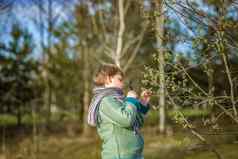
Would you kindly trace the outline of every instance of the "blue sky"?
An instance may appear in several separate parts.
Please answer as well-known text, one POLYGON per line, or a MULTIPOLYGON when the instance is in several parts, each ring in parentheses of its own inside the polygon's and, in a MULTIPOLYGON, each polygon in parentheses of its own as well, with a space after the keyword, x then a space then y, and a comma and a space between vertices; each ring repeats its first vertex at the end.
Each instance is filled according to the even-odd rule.
MULTIPOLYGON (((3 26, 5 26, 3 30, 4 33, 10 32, 11 25, 16 21, 22 26, 27 27, 28 31, 33 34, 34 38, 37 42, 35 43, 39 44, 40 42, 40 33, 39 28, 33 23, 36 23, 37 18, 35 17, 39 17, 39 11, 37 7, 28 3, 25 3, 28 1, 20 0, 15 2, 20 3, 18 4, 16 6, 14 10, 11 11, 17 16, 12 17, 16 19, 14 20, 9 19, 7 14, 7 12, 5 16, 1 15, 1 21, 5 21, 9 24, 3 26)), ((68 21, 73 15, 72 16, 73 7, 75 3, 75 0, 69 0, 72 1, 68 3, 68 8, 65 8, 59 5, 55 4, 54 3, 54 7, 53 14, 59 16, 58 24, 62 21, 66 20, 68 21)), ((186 43, 178 43, 175 51, 184 54, 191 51, 191 49, 190 44, 186 43)), ((104 9, 112 7, 109 3, 108 3, 103 6, 98 6, 98 8, 93 8, 93 6, 89 3, 88 3, 91 14, 94 15, 95 13, 95 9, 104 9)), ((36 48, 34 53, 34 57, 39 58, 41 57, 41 52, 39 51, 40 45, 36 45, 36 48)), ((190 31, 180 22, 179 22, 181 29, 189 34, 190 34, 190 31)), ((6 33, 3 37, 2 41, 3 40, 8 42, 9 38, 6 33)), ((144 6, 145 4, 145 8, 150 8, 148 1, 145 1, 144 6)), ((172 13, 170 13, 173 18, 179 18, 171 12, 172 13)))
MULTIPOLYGON (((27 27, 27 28, 33 35, 37 45, 34 53, 34 57, 39 58, 41 57, 41 51, 39 51, 40 45, 38 45, 40 41, 40 32, 38 27, 36 27, 34 20, 36 20, 39 16, 39 12, 37 7, 33 5, 32 5, 26 0, 18 0, 15 5, 18 6, 11 12, 15 13, 16 17, 11 18, 16 20, 11 20, 8 16, 7 12, 2 14, 1 13, 0 19, 1 17, 1 23, 5 23, 7 25, 1 25, 0 28, 1 34, 4 34, 4 36, 0 36, 0 40, 4 41, 8 41, 10 39, 9 38, 6 33, 10 32, 10 25, 14 23, 16 21, 18 21, 21 26, 27 27), (21 3, 23 5, 18 5, 21 3)), ((77 0, 67 0, 66 7, 58 4, 59 3, 54 3, 54 10, 53 8, 54 15, 58 15, 58 22, 56 25, 62 22, 63 21, 69 21, 73 19, 73 12, 74 4, 75 4, 77 0)), ((197 35, 187 27, 184 22, 184 18, 174 12, 170 10, 168 13, 169 16, 177 21, 182 32, 186 34, 186 35, 190 37, 194 37, 197 35)), ((189 54, 193 53, 192 45, 190 41, 184 42, 182 41, 177 43, 175 48, 175 52, 185 55, 185 56, 189 54)), ((214 8, 206 6, 204 6, 201 2, 201 0, 197 1, 198 3, 198 8, 212 15, 215 15, 214 8)), ((100 9, 104 6, 104 9, 109 8, 112 6, 108 3, 103 6, 98 6, 98 8, 94 8, 90 2, 88 3, 90 11, 92 15, 95 14, 95 9, 100 9)), ((228 16, 238 19, 238 17, 237 8, 231 7, 228 16)), ((146 8, 150 8, 148 1, 149 0, 146 0, 144 4, 146 8)), ((58 0, 58 2, 62 2, 64 0, 58 0)))
MULTIPOLYGON (((8 34, 11 30, 11 26, 16 23, 20 25, 21 27, 26 28, 33 35, 33 39, 36 40, 36 47, 34 50, 34 55, 32 55, 36 58, 41 58, 40 43, 40 32, 39 25, 36 25, 36 23, 39 23, 39 10, 37 6, 30 3, 29 2, 31 1, 25 0, 16 0, 14 4, 14 9, 8 10, 2 13, 0 17, 0 29, 1 33, 0 40, 6 42, 10 40, 10 38, 8 34)), ((54 17, 58 17, 57 23, 55 25, 59 24, 63 21, 72 19, 73 15, 72 14, 73 7, 76 0, 68 0, 64 3, 64 7, 63 5, 59 5, 58 3, 64 0, 57 0, 59 1, 54 1, 53 6, 53 13, 54 17)), ((47 16, 47 12, 43 13, 44 18, 45 17, 47 16)), ((44 34, 45 42, 47 37, 46 35, 47 33, 44 34)), ((44 24, 46 28, 47 27, 46 20, 44 24)), ((44 7, 46 10, 47 8, 46 3, 44 7)))

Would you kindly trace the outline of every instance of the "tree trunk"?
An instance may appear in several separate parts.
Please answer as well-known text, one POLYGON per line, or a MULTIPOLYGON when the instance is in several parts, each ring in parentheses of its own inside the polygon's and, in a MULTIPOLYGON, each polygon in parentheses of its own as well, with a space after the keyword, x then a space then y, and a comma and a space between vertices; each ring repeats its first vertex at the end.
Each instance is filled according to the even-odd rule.
POLYGON ((237 113, 235 101, 234 94, 234 88, 232 79, 231 72, 228 65, 227 58, 224 52, 222 52, 222 56, 224 63, 226 71, 226 72, 228 79, 230 87, 230 94, 231 100, 233 111, 235 117, 237 117, 237 113))
MULTIPOLYGON (((42 56, 43 66, 42 75, 44 80, 44 86, 45 88, 43 101, 44 105, 44 109, 46 112, 46 126, 49 127, 51 118, 51 93, 50 82, 48 76, 48 71, 44 66, 47 65, 49 59, 49 55, 51 43, 51 38, 48 32, 48 35, 47 40, 48 44, 48 48, 46 51, 45 38, 45 29, 43 15, 45 10, 44 9, 44 5, 43 3, 39 1, 35 1, 36 4, 38 8, 38 20, 39 30, 40 44, 42 56)), ((50 12, 52 3, 49 3, 48 6, 48 12, 50 12)), ((49 20, 51 19, 49 17, 48 20, 48 25, 50 24, 49 20)), ((49 16, 49 13, 48 14, 49 16)))
POLYGON ((44 99, 45 107, 47 108, 46 111, 47 109, 46 118, 46 124, 47 128, 49 128, 51 120, 51 113, 52 115, 51 110, 51 105, 52 101, 51 96, 52 98, 51 88, 52 90, 50 83, 50 79, 49 81, 47 74, 45 78, 46 82, 45 80, 46 84, 46 89, 44 93, 44 99))
POLYGON ((123 37, 125 29, 124 13, 124 5, 123 7, 124 0, 120 0, 118 1, 119 17, 120 23, 118 35, 117 41, 117 45, 115 57, 115 64, 119 67, 121 67, 120 61, 122 49, 123 47, 123 37))
POLYGON ((166 119, 165 110, 165 76, 164 67, 165 63, 164 56, 163 41, 162 36, 163 38, 164 32, 164 28, 163 30, 164 22, 163 7, 163 3, 161 0, 157 0, 156 2, 155 0, 155 12, 158 12, 154 15, 156 15, 155 19, 156 25, 155 23, 156 31, 156 43, 157 51, 159 55, 159 73, 160 71, 159 79, 159 83, 160 87, 159 92, 159 110, 160 122, 159 129, 161 133, 165 132, 165 117, 166 119), (160 14, 157 13, 159 12, 160 14))
POLYGON ((17 126, 21 126, 22 122, 22 116, 21 107, 19 107, 21 106, 17 107, 17 126))
MULTIPOLYGON (((214 95, 214 91, 215 87, 214 82, 214 69, 212 65, 209 61, 207 61, 206 68, 207 66, 206 70, 207 69, 206 71, 208 79, 208 97, 209 95, 208 103, 209 109, 211 109, 212 111, 214 104, 214 98, 213 100, 214 95)), ((211 57, 212 56, 208 55, 207 60, 209 60, 211 57)), ((205 106, 205 109, 207 109, 207 106, 205 106)))
MULTIPOLYGON (((53 13, 52 2, 53 4, 52 0, 48 0, 48 20, 47 18, 48 26, 47 43, 48 43, 47 50, 47 55, 45 61, 46 59, 46 63, 51 54, 52 40, 53 23, 53 16, 52 11, 53 13)), ((51 120, 51 116, 52 112, 51 108, 52 102, 52 91, 51 82, 47 75, 48 73, 47 71, 46 74, 46 81, 47 85, 46 94, 46 99, 47 105, 46 103, 47 109, 47 124, 48 128, 49 128, 51 120)))
POLYGON ((2 146, 1 144, 2 155, 0 155, 0 158, 2 159, 6 159, 7 158, 6 153, 6 134, 5 130, 6 132, 5 125, 1 128, 3 129, 2 134, 2 146))
POLYGON ((4 120, 5 119, 6 111, 6 106, 3 106, 4 114, 4 115, 2 130, 2 146, 1 144, 2 156, 1 155, 2 159, 6 159, 7 158, 6 153, 6 120, 4 120))
POLYGON ((229 83, 230 87, 230 95, 232 106, 233 112, 235 117, 237 117, 237 111, 235 102, 234 93, 234 87, 232 79, 232 77, 230 69, 228 65, 228 60, 227 60, 228 58, 226 54, 225 53, 225 42, 223 41, 223 37, 224 38, 222 33, 220 32, 218 32, 218 43, 217 50, 218 48, 218 53, 222 54, 221 55, 222 60, 225 67, 225 69, 229 83))
MULTIPOLYGON (((237 112, 235 99, 234 94, 234 85, 232 79, 232 77, 230 69, 228 65, 228 56, 226 52, 227 51, 226 48, 227 43, 224 36, 225 33, 224 30, 220 29, 217 33, 218 41, 217 47, 218 51, 219 54, 220 52, 221 58, 225 67, 225 69, 228 79, 230 87, 230 97, 232 105, 232 107, 235 118, 237 118, 238 114, 237 112)), ((225 16, 225 3, 222 3, 222 5, 220 9, 219 16, 219 23, 222 24, 225 16)), ((224 25, 219 26, 222 28, 223 26, 224 25)))
POLYGON ((90 74, 89 57, 89 50, 90 52, 89 48, 85 47, 87 48, 82 49, 83 59, 84 68, 83 69, 83 75, 84 87, 83 104, 83 135, 88 136, 90 133, 90 129, 88 124, 87 123, 87 119, 89 104, 90 101, 89 96, 89 90, 90 80, 89 78, 90 74))
POLYGON ((37 159, 38 158, 39 146, 38 137, 37 130, 36 115, 35 106, 36 108, 35 103, 31 103, 33 104, 32 107, 32 112, 31 112, 33 124, 32 132, 33 138, 33 159, 37 159))

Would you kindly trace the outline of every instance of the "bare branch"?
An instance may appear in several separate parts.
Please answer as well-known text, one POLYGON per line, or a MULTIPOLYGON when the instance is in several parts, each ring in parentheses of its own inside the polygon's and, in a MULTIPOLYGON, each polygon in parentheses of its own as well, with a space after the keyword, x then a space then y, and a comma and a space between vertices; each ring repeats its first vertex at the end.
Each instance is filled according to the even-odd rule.
POLYGON ((238 119, 232 115, 229 111, 224 108, 224 106, 223 106, 216 101, 215 100, 215 105, 216 105, 221 109, 222 109, 227 116, 228 116, 234 121, 238 124, 238 119))
MULTIPOLYGON (((138 52, 144 37, 145 32, 147 27, 147 24, 143 29, 140 35, 134 39, 135 40, 136 38, 136 42, 138 37, 139 42, 138 40, 138 42, 130 57, 127 62, 123 68, 123 70, 125 73, 128 69, 130 65, 131 65, 135 58, 138 52)), ((128 47, 129 49, 129 44, 128 47)), ((127 51, 126 49, 125 51, 127 51)))
POLYGON ((16 0, 3 0, 1 1, 0 2, 0 13, 8 12, 12 7, 15 1, 16 0))
POLYGON ((209 146, 210 150, 214 153, 215 153, 216 157, 219 159, 223 159, 223 156, 219 153, 215 147, 215 146, 210 143, 199 133, 195 130, 184 116, 182 112, 178 111, 177 111, 182 118, 182 119, 184 123, 189 129, 193 135, 197 137, 198 139, 204 143, 209 146))
POLYGON ((138 36, 131 40, 130 40, 126 43, 125 44, 122 50, 122 55, 121 53, 120 59, 124 57, 127 53, 130 47, 137 42, 140 41, 141 38, 143 38, 144 32, 143 30, 142 33, 138 35, 138 36))
POLYGON ((124 5, 123 7, 124 0, 120 0, 118 1, 119 5, 119 15, 120 25, 118 35, 117 41, 117 45, 115 57, 115 62, 118 67, 122 67, 120 65, 120 55, 122 50, 123 44, 123 36, 125 29, 124 14, 124 5))

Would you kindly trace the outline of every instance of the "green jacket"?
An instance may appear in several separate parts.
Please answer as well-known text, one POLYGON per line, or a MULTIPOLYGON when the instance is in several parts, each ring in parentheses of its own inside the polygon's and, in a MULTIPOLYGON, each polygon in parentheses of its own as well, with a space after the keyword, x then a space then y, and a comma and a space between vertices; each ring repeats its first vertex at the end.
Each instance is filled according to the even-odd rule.
POLYGON ((98 133, 103 142, 102 145, 102 159, 141 159, 143 155, 144 140, 140 133, 134 133, 132 126, 135 120, 139 120, 141 125, 143 122, 143 115, 137 112, 137 108, 133 103, 125 101, 121 102, 111 96, 107 96, 102 99, 99 109, 100 123, 97 127, 98 133), (132 105, 134 106, 127 106, 132 105))

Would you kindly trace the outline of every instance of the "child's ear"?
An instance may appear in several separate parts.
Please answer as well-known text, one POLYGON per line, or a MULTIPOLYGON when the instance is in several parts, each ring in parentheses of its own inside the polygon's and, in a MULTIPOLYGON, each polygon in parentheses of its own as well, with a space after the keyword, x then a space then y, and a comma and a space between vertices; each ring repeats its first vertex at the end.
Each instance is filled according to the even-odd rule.
POLYGON ((110 76, 107 76, 106 79, 106 84, 112 83, 111 82, 112 80, 110 76))

